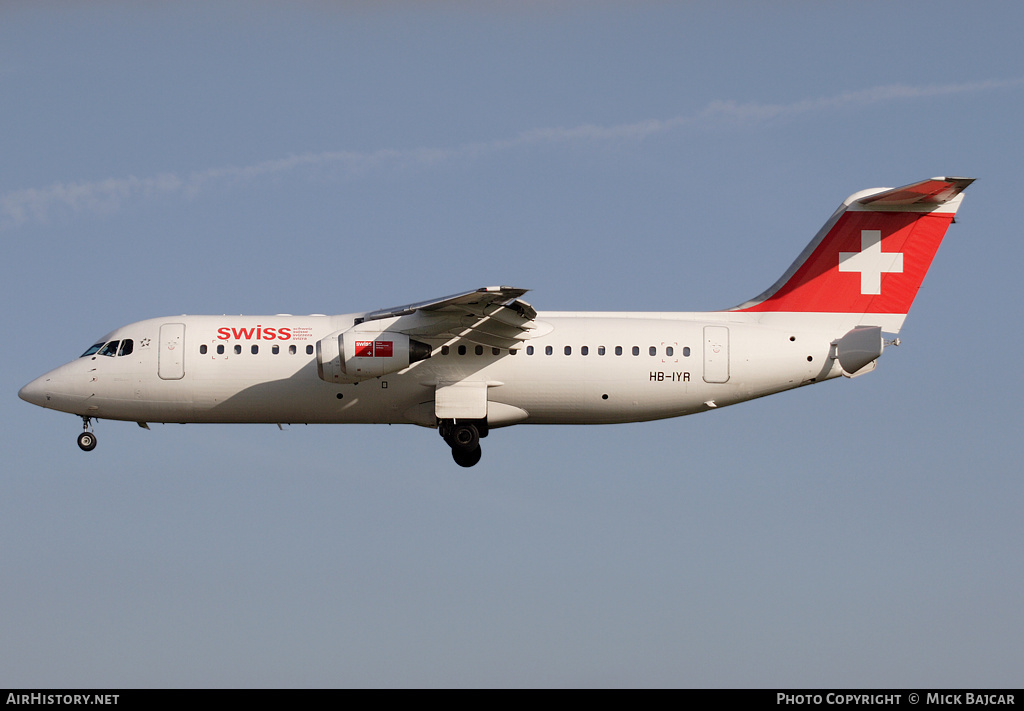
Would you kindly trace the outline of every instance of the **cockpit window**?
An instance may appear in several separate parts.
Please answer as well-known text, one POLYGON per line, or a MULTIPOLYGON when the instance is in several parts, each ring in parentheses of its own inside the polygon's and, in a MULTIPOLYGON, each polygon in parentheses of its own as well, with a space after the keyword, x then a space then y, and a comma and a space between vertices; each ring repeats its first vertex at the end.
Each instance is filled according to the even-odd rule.
POLYGON ((80 357, 84 357, 93 355, 99 351, 103 347, 104 343, 100 342, 91 346, 87 351, 83 353, 80 357))
POLYGON ((118 352, 118 356, 123 356, 130 355, 133 350, 133 339, 126 339, 121 342, 120 348, 118 352))
POLYGON ((116 356, 119 343, 119 341, 112 341, 104 346, 99 352, 99 355, 108 356, 116 356))

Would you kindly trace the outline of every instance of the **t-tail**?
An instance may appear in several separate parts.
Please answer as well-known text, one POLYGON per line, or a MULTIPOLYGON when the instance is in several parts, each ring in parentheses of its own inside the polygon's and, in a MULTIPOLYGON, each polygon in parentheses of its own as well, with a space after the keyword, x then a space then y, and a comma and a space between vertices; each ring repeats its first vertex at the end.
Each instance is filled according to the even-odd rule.
POLYGON ((879 188, 858 192, 846 199, 781 278, 761 295, 730 310, 753 314, 760 323, 802 322, 846 331, 864 326, 879 327, 885 332, 898 333, 944 236, 960 205, 963 191, 974 179, 951 177, 937 177, 893 189, 879 188))

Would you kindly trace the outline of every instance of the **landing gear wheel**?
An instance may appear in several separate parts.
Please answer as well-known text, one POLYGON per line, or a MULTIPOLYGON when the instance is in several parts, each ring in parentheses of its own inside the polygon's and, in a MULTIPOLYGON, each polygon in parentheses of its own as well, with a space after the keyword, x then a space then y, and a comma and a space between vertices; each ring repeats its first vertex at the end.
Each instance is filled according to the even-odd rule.
POLYGON ((84 451, 91 451, 96 447, 97 441, 96 436, 91 432, 86 431, 80 434, 77 439, 78 446, 84 451))
POLYGON ((457 424, 453 426, 447 440, 453 451, 460 450, 464 452, 471 452, 479 449, 480 434, 476 426, 472 424, 457 424))
POLYGON ((473 466, 480 461, 482 454, 482 448, 478 445, 474 449, 466 451, 454 448, 452 450, 452 455, 454 460, 459 466, 468 468, 473 466))

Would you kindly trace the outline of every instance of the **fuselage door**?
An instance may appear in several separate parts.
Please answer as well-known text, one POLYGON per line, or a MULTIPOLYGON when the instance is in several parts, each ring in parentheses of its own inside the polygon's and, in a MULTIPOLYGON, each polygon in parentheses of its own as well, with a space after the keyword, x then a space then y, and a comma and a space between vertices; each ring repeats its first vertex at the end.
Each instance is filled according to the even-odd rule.
POLYGON ((724 326, 704 326, 704 381, 710 383, 725 383, 730 379, 729 363, 729 328, 724 326))
POLYGON ((170 380, 182 379, 184 375, 184 349, 185 325, 180 323, 169 323, 161 325, 158 358, 158 374, 161 379, 170 380))

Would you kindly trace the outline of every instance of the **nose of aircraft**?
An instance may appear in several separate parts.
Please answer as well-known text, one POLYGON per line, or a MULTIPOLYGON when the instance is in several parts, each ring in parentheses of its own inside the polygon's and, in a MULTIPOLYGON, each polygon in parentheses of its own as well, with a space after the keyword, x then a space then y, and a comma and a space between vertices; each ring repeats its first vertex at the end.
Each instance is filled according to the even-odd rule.
POLYGON ((42 407, 46 407, 45 379, 45 375, 32 381, 20 389, 19 393, 19 397, 28 402, 42 407))

